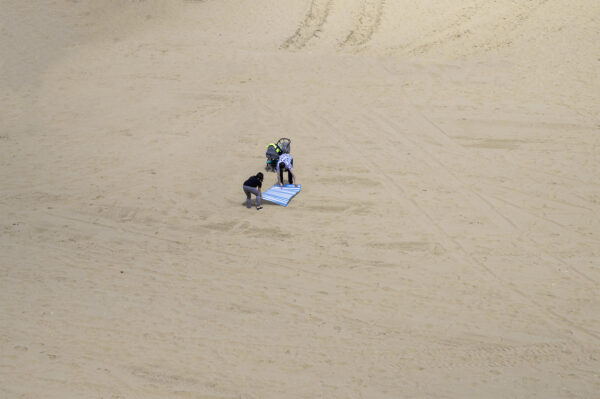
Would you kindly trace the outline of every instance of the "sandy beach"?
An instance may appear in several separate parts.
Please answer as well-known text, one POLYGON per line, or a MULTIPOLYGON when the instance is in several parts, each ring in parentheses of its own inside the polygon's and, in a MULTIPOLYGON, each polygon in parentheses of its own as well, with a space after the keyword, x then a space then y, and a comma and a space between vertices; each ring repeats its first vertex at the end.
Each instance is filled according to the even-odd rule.
POLYGON ((67 399, 193 398, 197 399, 600 398, 600 2, 596 0, 422 0, 417 2, 381 0, 94 0, 1 0, 0 17, 0 398, 67 399), (290 138, 295 172, 303 190, 286 207, 265 203, 262 210, 246 209, 242 182, 259 171, 265 174, 263 190, 275 185, 276 173, 265 171, 265 146, 281 137, 290 138))

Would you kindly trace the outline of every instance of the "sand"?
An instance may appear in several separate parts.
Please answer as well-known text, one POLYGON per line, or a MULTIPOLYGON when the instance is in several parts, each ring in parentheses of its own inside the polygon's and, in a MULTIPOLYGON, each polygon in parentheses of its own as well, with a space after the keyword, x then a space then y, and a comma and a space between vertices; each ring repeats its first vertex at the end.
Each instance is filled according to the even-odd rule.
MULTIPOLYGON (((40 1, 3 0, 0 5, 0 398, 233 398, 599 398, 600 384, 600 1, 523 0, 405 1, 364 0, 40 1), (244 207, 243 180, 265 168, 265 145, 281 137, 289 137, 301 191, 286 208, 267 203, 260 212, 244 207)), ((265 188, 275 183, 275 174, 265 172, 265 188)))

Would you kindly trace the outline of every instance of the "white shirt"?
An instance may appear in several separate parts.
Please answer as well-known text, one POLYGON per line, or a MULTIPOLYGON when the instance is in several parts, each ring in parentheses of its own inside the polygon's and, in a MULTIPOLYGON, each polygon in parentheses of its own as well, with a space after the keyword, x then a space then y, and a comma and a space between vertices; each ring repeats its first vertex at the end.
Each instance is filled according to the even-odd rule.
POLYGON ((282 154, 279 158, 276 167, 277 172, 279 172, 280 168, 279 164, 284 162, 285 167, 288 171, 292 169, 292 156, 289 154, 282 154))

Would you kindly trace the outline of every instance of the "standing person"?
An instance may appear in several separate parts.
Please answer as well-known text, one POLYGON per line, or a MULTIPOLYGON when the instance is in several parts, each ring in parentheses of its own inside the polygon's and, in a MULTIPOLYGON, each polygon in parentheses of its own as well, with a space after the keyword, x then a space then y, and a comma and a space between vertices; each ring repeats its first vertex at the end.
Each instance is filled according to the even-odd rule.
POLYGON ((293 159, 291 155, 286 152, 279 157, 276 169, 277 171, 278 183, 281 188, 283 184, 283 173, 286 169, 288 173, 288 180, 290 184, 294 184, 297 188, 295 173, 293 171, 293 159))
POLYGON ((259 172, 254 176, 249 177, 243 184, 243 190, 245 193, 247 198, 246 201, 246 205, 248 209, 251 208, 251 194, 256 194, 256 209, 258 210, 262 209, 261 202, 261 190, 263 178, 263 173, 259 172))

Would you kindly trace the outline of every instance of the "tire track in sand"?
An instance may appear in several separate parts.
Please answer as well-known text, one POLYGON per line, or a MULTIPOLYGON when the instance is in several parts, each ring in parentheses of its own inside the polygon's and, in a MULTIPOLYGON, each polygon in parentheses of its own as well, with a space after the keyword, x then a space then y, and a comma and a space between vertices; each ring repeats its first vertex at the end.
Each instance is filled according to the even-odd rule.
MULTIPOLYGON (((443 236, 464 254, 465 259, 469 260, 503 285, 524 299, 536 308, 539 314, 544 314, 546 319, 559 327, 566 325, 598 341, 600 336, 597 332, 581 325, 536 299, 513 282, 506 279, 468 251, 457 239, 451 236, 441 224, 437 223, 427 210, 419 205, 415 201, 411 201, 418 210, 432 221, 432 225, 441 232, 443 236)), ((429 150, 420 143, 406 136, 400 136, 401 140, 406 140, 412 151, 421 152, 423 160, 430 159, 439 164, 442 169, 446 171, 449 178, 457 182, 457 186, 463 186, 477 199, 495 213, 512 227, 520 236, 524 236, 523 231, 506 215, 484 196, 473 189, 454 173, 450 167, 437 159, 434 153, 429 150)), ((401 131, 401 126, 396 122, 377 113, 374 121, 388 125, 391 131, 401 131)), ((561 260, 562 264, 567 265, 583 278, 589 282, 598 286, 594 279, 561 260)), ((389 181, 398 188, 401 194, 405 190, 389 175, 389 181)), ((431 129, 423 128, 421 132, 426 132, 431 129)), ((423 116, 424 120, 431 123, 429 119, 423 116)), ((389 140, 386 133, 383 138, 389 140)), ((387 131, 384 127, 381 131, 387 131)))
POLYGON ((304 19, 300 24, 295 33, 281 45, 282 50, 291 48, 300 49, 306 46, 307 43, 320 32, 322 27, 326 21, 333 3, 333 0, 312 0, 310 6, 309 10, 304 19))
POLYGON ((494 6, 492 2, 482 1, 477 1, 461 10, 456 19, 440 29, 431 32, 414 42, 407 45, 397 46, 390 49, 405 51, 407 55, 420 55, 428 53, 434 49, 453 43, 464 41, 466 37, 471 37, 476 45, 472 51, 487 51, 512 45, 502 32, 514 31, 528 21, 548 0, 533 0, 529 2, 523 2, 514 4, 506 15, 498 15, 495 21, 487 23, 493 30, 494 34, 490 35, 475 34, 479 24, 475 18, 476 16, 489 11, 494 6))
MULTIPOLYGON (((409 204, 416 213, 420 213, 437 234, 444 248, 450 248, 462 254, 467 261, 490 276, 508 290, 516 294, 530 304, 540 317, 560 329, 566 326, 595 340, 600 340, 600 335, 595 331, 578 323, 529 294, 521 287, 494 270, 470 251, 440 223, 429 210, 421 205, 413 198, 407 198, 409 204)), ((494 205, 490 200, 466 183, 448 165, 435 158, 435 148, 427 144, 428 140, 418 141, 405 135, 399 135, 398 139, 415 154, 420 154, 418 158, 432 169, 436 163, 445 172, 448 178, 458 186, 463 187, 469 192, 473 200, 482 210, 486 210, 492 213, 498 223, 506 223, 508 228, 513 229, 517 235, 523 236, 524 232, 515 222, 494 205)), ((370 110, 372 117, 368 117, 363 113, 359 111, 353 114, 359 118, 366 118, 370 126, 376 127, 376 131, 383 132, 379 137, 387 143, 380 143, 380 153, 391 159, 396 155, 390 151, 394 143, 391 139, 390 132, 402 131, 402 126, 377 112, 370 110)), ((354 140, 347 140, 345 148, 352 153, 356 160, 375 169, 379 167, 376 161, 366 158, 358 147, 354 140)), ((380 172, 400 196, 407 197, 406 191, 393 175, 384 170, 380 172)), ((372 143, 372 136, 365 137, 359 134, 356 138, 360 142, 368 141, 372 143)), ((424 120, 415 124, 426 132, 432 129, 427 127, 424 120)), ((331 115, 326 117, 322 116, 331 128, 335 129, 334 124, 329 120, 336 115, 331 115)), ((589 282, 595 283, 589 276, 578 274, 589 282)), ((426 134, 433 143, 439 141, 439 137, 434 138, 426 134)), ((339 115, 339 120, 343 120, 343 116, 339 115)))
MULTIPOLYGON (((450 370, 460 366, 468 368, 491 367, 515 367, 538 362, 557 362, 569 357, 569 350, 576 348, 583 352, 583 347, 574 340, 567 339, 559 342, 545 342, 528 345, 481 345, 475 346, 450 343, 434 349, 423 348, 419 351, 422 367, 433 367, 450 370)), ((441 225, 430 212, 413 198, 409 198, 405 190, 393 174, 383 170, 381 174, 398 194, 406 198, 416 213, 420 213, 433 229, 431 233, 438 232, 438 236, 445 248, 452 248, 462 254, 464 259, 500 283, 505 290, 516 294, 528 303, 532 311, 543 320, 556 327, 559 331, 566 326, 595 340, 599 340, 600 336, 593 330, 583 326, 530 295, 525 290, 495 271, 475 256, 458 240, 441 225)), ((403 131, 394 121, 389 121, 383 115, 376 113, 374 118, 369 118, 359 111, 352 114, 359 118, 364 118, 378 131, 383 133, 380 151, 384 158, 391 158, 395 155, 390 149, 394 147, 394 142, 390 136, 390 131, 403 131)), ((376 161, 365 156, 356 142, 373 142, 371 133, 366 137, 360 134, 345 141, 344 148, 358 162, 375 169, 379 167, 376 161)), ((436 161, 429 149, 422 149, 423 142, 420 143, 402 134, 398 139, 413 152, 419 153, 418 159, 433 167, 428 160, 436 161)), ((470 190, 474 200, 484 209, 500 212, 496 221, 503 221, 518 232, 520 227, 478 193, 470 190)), ((331 119, 343 120, 343 115, 320 115, 320 119, 334 131, 335 125, 331 119)), ((461 179, 449 170, 450 179, 465 186, 461 179)), ((442 163, 441 167, 447 170, 449 166, 442 163)))
MULTIPOLYGON (((478 190, 470 186, 470 191, 475 195, 488 204, 492 210, 506 220, 516 228, 516 226, 510 218, 502 212, 494 202, 499 202, 504 203, 536 218, 556 226, 572 234, 576 234, 582 238, 590 241, 590 245, 597 245, 582 233, 563 224, 546 217, 537 214, 527 210, 512 201, 490 194, 485 194, 478 190)), ((471 158, 471 156, 461 151, 460 145, 456 144, 452 139, 441 127, 422 113, 422 118, 435 129, 423 129, 421 134, 436 133, 440 133, 435 137, 431 139, 443 142, 444 148, 455 148, 458 156, 471 158)), ((590 283, 598 285, 598 281, 591 276, 583 272, 560 257, 552 254, 547 254, 552 258, 571 270, 590 283)), ((547 201, 556 203, 585 210, 596 214, 593 210, 585 207, 567 202, 557 201, 551 199, 547 201)), ((534 245, 537 243, 523 231, 518 228, 519 237, 534 245)), ((510 188, 503 188, 502 191, 507 192, 515 192, 525 196, 531 197, 532 195, 523 191, 510 188)), ((538 170, 530 168, 525 168, 534 173, 541 174, 538 170)), ((456 174, 452 173, 455 179, 459 179, 456 174)), ((532 177, 531 184, 535 183, 532 177)), ((451 169, 447 168, 445 170, 449 171, 451 169)))
POLYGON ((340 47, 355 47, 363 45, 369 41, 381 23, 381 19, 385 2, 385 0, 365 0, 363 3, 361 12, 357 23, 341 44, 340 47))

